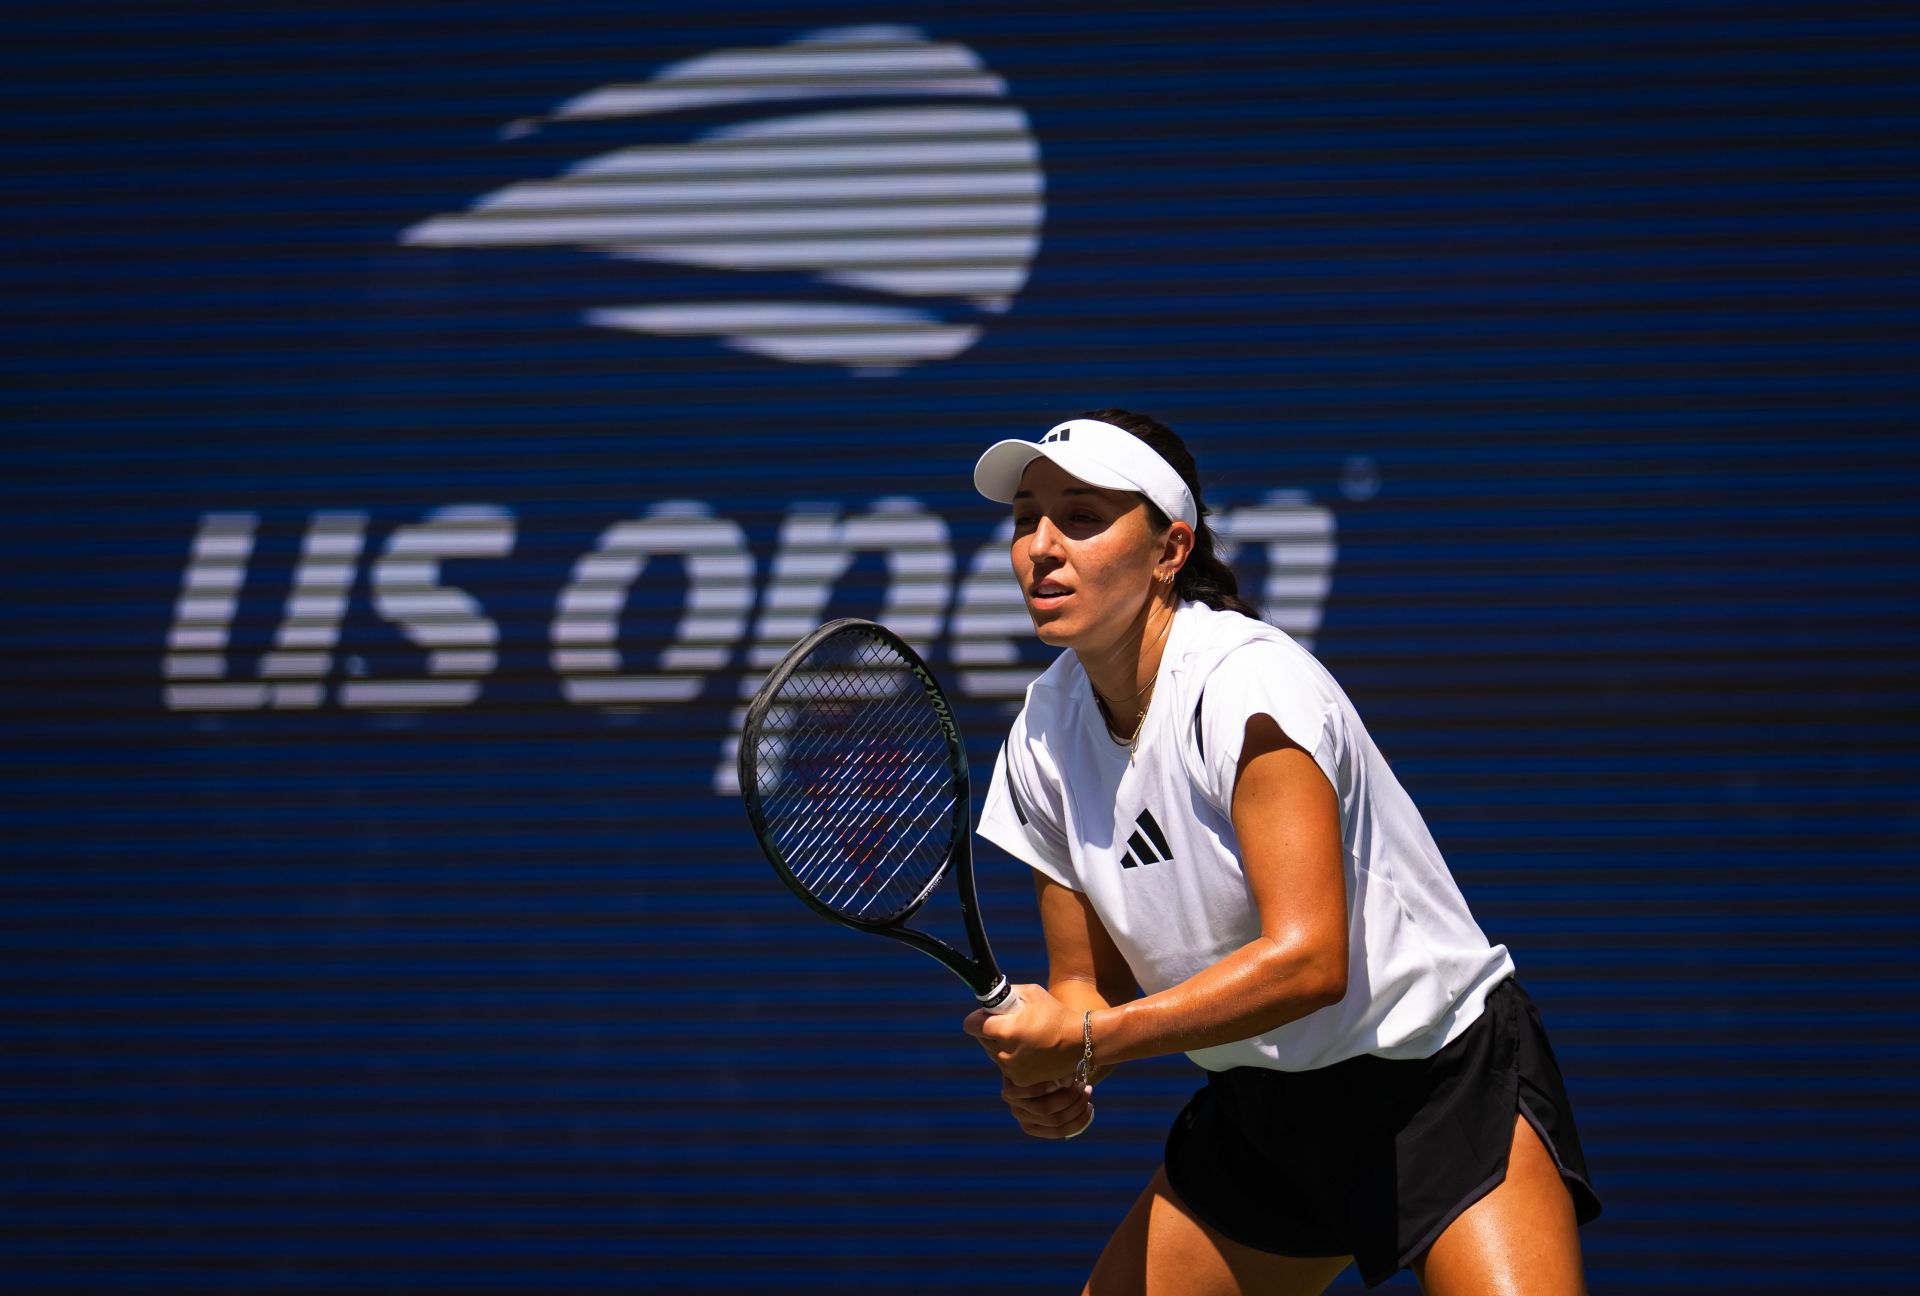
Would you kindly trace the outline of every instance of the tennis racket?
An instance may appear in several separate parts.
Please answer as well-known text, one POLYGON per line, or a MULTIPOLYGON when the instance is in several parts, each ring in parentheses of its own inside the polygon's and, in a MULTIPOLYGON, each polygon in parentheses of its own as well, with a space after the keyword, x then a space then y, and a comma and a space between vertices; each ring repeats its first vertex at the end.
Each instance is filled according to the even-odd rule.
POLYGON ((739 784, 753 830, 780 879, 817 913, 853 929, 889 937, 931 956, 956 974, 989 1012, 1009 1012, 1020 999, 995 962, 979 913, 972 862, 970 783, 964 745, 949 702, 929 668, 906 642, 882 625, 851 617, 826 624, 802 639, 773 669, 749 705, 739 752, 739 784), (954 876, 970 954, 906 925, 949 872, 954 876))

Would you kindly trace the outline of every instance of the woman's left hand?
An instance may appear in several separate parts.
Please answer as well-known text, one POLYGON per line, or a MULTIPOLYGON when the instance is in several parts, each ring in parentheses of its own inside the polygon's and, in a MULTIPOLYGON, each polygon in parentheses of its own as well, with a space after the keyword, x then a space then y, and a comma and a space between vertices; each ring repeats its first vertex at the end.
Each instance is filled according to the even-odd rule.
POLYGON ((996 1015, 979 1008, 966 1018, 962 1029, 978 1040, 987 1053, 1014 1085, 1034 1085, 1071 1078, 1083 1052, 1082 1014, 1067 1007, 1040 985, 1024 984, 1017 987, 1022 1002, 1012 1011, 996 1015))

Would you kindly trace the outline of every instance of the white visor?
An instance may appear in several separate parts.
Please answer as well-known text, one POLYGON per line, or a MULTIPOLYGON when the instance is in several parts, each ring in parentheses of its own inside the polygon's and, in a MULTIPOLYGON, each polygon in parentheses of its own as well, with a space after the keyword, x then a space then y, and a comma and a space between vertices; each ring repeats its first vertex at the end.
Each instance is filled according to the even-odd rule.
POLYGON ((1074 419, 1054 426, 1038 442, 1003 440, 990 447, 979 459, 973 472, 976 489, 987 499, 1009 504, 1018 490, 1024 471, 1036 458, 1046 457, 1076 479, 1097 487, 1135 492, 1147 497, 1165 516, 1197 526, 1198 518, 1193 496, 1174 468, 1145 442, 1115 425, 1092 419, 1074 419))

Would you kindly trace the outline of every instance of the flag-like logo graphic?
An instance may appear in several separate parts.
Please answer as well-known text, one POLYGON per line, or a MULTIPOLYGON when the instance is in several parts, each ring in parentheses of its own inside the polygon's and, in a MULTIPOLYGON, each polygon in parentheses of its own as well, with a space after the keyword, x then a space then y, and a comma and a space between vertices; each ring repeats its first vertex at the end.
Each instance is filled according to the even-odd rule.
POLYGON ((587 309, 582 322, 604 328, 667 336, 712 336, 739 350, 788 361, 839 364, 869 375, 959 355, 1026 284, 1042 225, 1044 181, 1026 113, 1006 100, 1007 85, 962 44, 934 42, 916 29, 893 26, 827 29, 776 47, 721 50, 668 66, 643 83, 606 85, 565 101, 543 118, 510 126, 508 135, 525 135, 555 123, 609 121, 712 109, 769 109, 769 114, 708 128, 683 142, 638 144, 588 156, 553 176, 510 184, 480 197, 464 212, 433 216, 403 231, 406 245, 449 248, 579 247, 611 257, 715 270, 712 296, 689 300, 603 303, 587 309), (757 280, 808 289, 774 294, 757 280))

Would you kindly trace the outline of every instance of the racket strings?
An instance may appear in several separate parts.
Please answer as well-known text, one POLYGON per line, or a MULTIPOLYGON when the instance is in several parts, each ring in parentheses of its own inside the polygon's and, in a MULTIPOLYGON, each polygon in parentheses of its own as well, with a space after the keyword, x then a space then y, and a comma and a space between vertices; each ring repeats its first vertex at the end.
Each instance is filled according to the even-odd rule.
POLYGON ((782 681, 756 735, 756 787, 766 828, 796 881, 823 904, 850 916, 878 922, 908 909, 920 899, 944 867, 952 845, 954 794, 947 730, 915 672, 889 645, 852 631, 823 642, 782 681))
MULTIPOLYGON (((865 705, 850 723, 844 715, 834 715, 835 728, 800 744, 791 761, 810 775, 804 787, 816 820, 797 845, 833 849, 821 858, 841 864, 828 875, 813 869, 807 879, 828 894, 829 876, 834 888, 863 881, 862 868, 890 860, 889 876, 896 875, 912 862, 909 836, 918 817, 937 827, 941 806, 951 802, 942 795, 943 771, 939 747, 927 748, 942 738, 938 733, 909 734, 901 722, 915 718, 898 707, 865 705)), ((879 890, 868 877, 865 890, 879 890)))
POLYGON ((881 917, 913 902, 944 861, 949 838, 941 833, 953 804, 945 785, 943 733, 911 734, 900 722, 913 720, 912 709, 867 703, 850 718, 836 702, 827 714, 828 726, 819 728, 820 712, 808 714, 790 731, 787 758, 788 777, 782 784, 795 795, 783 798, 770 817, 781 822, 774 832, 799 882, 825 904, 862 917, 881 917))
MULTIPOLYGON (((857 787, 841 794, 833 803, 818 807, 820 822, 797 839, 795 844, 808 848, 847 847, 864 834, 871 835, 875 829, 875 808, 868 793, 857 787)), ((937 811, 951 809, 951 798, 942 796, 943 790, 929 779, 922 784, 926 796, 912 804, 929 806, 937 811)), ((835 879, 853 876, 857 869, 857 862, 848 861, 834 875, 835 879)), ((928 832, 940 826, 940 820, 936 815, 927 817, 928 832)), ((902 788, 903 795, 912 797, 914 788, 902 788)), ((893 851, 893 855, 911 858, 900 851, 893 851)), ((903 836, 906 830, 901 828, 895 835, 903 836)))

